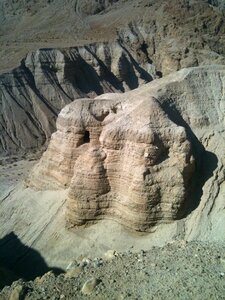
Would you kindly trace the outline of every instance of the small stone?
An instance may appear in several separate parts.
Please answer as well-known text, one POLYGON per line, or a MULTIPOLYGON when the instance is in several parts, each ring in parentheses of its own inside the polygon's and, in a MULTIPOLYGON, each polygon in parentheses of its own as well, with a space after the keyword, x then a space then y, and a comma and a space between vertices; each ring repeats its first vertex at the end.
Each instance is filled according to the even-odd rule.
POLYGON ((50 271, 46 273, 41 277, 40 277, 36 280, 37 284, 41 284, 40 285, 46 280, 47 280, 52 277, 53 279, 55 277, 54 273, 51 271, 50 271))
POLYGON ((95 278, 94 278, 87 280, 84 284, 81 290, 84 295, 90 295, 92 293, 99 282, 99 280, 95 278))
POLYGON ((88 258, 83 258, 80 264, 81 267, 83 267, 87 266, 91 264, 91 260, 88 258))
POLYGON ((220 275, 221 278, 225 276, 225 273, 223 272, 221 272, 220 275))
POLYGON ((154 264, 156 263, 152 263, 150 264, 152 268, 154 268, 158 265, 154 264))
POLYGON ((104 255, 105 259, 107 260, 111 260, 118 256, 118 253, 114 250, 108 250, 104 255))
POLYGON ((110 279, 109 282, 111 286, 112 284, 116 283, 116 280, 114 279, 110 279))
POLYGON ((78 277, 78 276, 82 271, 82 267, 76 267, 76 268, 68 270, 65 275, 65 278, 73 278, 78 277))
POLYGON ((99 267, 103 265, 103 261, 100 257, 100 260, 99 258, 95 258, 93 263, 94 267, 99 267))
POLYGON ((15 287, 11 293, 10 298, 9 296, 9 300, 22 300, 24 295, 24 289, 22 285, 19 285, 15 287))
POLYGON ((77 259, 77 263, 79 264, 83 261, 82 260, 86 258, 84 255, 80 255, 77 259))
POLYGON ((69 264, 66 268, 66 270, 68 270, 76 268, 78 264, 77 261, 73 261, 69 263, 69 264))

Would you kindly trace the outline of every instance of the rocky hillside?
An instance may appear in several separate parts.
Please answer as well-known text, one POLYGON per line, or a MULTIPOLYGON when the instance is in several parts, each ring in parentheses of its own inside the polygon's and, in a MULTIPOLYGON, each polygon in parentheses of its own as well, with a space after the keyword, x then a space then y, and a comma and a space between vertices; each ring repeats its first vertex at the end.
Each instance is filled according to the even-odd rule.
POLYGON ((155 78, 178 70, 182 68, 206 64, 224 63, 224 34, 225 30, 224 19, 224 11, 214 2, 210 4, 206 0, 194 1, 176 0, 169 4, 164 0, 156 1, 66 1, 62 10, 61 1, 26 1, 22 4, 18 1, 5 1, 0 2, 2 8, 0 18, 1 30, 0 41, 2 46, 1 50, 0 69, 3 73, 0 77, 0 96, 1 102, 0 127, 1 131, 0 152, 6 154, 11 154, 16 152, 37 149, 47 143, 51 134, 55 129, 55 120, 60 110, 68 103, 77 98, 84 97, 93 97, 104 92, 123 91, 135 88, 155 78), (8 69, 18 66, 21 59, 23 63, 12 71, 8 69), (26 52, 30 53, 25 57, 26 52))
POLYGON ((8 73, 0 75, 0 90, 1 100, 0 129, 2 133, 0 139, 0 152, 11 154, 19 150, 38 149, 48 140, 55 128, 55 120, 60 110, 67 104, 77 98, 86 97, 93 97, 108 92, 122 92, 126 90, 135 88, 142 84, 150 81, 157 75, 154 67, 149 61, 147 53, 143 53, 146 59, 143 63, 138 63, 137 58, 131 55, 124 45, 119 42, 109 44, 107 43, 96 45, 92 45, 76 48, 56 50, 57 49, 42 49, 28 54, 26 58, 22 61, 21 66, 8 73))
POLYGON ((95 299, 224 299, 225 187, 224 127, 225 103, 225 21, 224 1, 208 0, 139 0, 98 1, 60 0, 36 1, 0 0, 0 231, 0 287, 11 284, 14 279, 23 278, 0 291, 0 299, 82 299, 88 297, 95 299), (31 152, 47 149, 35 166, 36 155, 31 152), (63 274, 56 276, 52 273, 43 274, 51 270, 63 274))
POLYGON ((162 248, 155 247, 148 251, 142 251, 138 253, 133 253, 129 251, 125 253, 118 253, 112 250, 105 253, 103 258, 88 259, 87 257, 80 258, 69 265, 66 273, 56 276, 51 272, 37 278, 33 281, 25 282, 21 280, 13 283, 11 287, 5 287, 0 293, 1 300, 15 299, 33 300, 42 299, 63 299, 67 300, 78 299, 133 299, 139 299, 143 300, 156 299, 223 299, 225 287, 225 263, 224 248, 207 243, 189 243, 182 241, 169 244, 162 248))
MULTIPOLYGON (((53 134, 49 146, 27 181, 27 185, 39 189, 69 188, 67 207, 68 222, 73 225, 79 225, 104 218, 112 218, 133 229, 146 231, 155 224, 183 218, 198 206, 200 218, 204 218, 206 211, 212 218, 221 213, 223 192, 224 174, 224 145, 223 141, 224 131, 224 94, 225 70, 224 66, 217 65, 185 69, 151 82, 135 90, 121 94, 106 94, 98 97, 93 100, 85 99, 77 100, 65 107, 59 115, 57 123, 57 132, 53 134), (203 211, 199 206, 200 199, 202 205, 204 198, 206 203, 203 211)), ((193 221, 185 228, 193 231, 193 221)), ((225 219, 219 218, 221 222, 220 233, 225 219)), ((217 230, 214 222, 210 230, 217 230)), ((200 226, 195 230, 201 230, 200 226)))
POLYGON ((79 99, 68 105, 60 112, 57 122, 57 132, 53 134, 48 149, 43 156, 38 166, 35 167, 27 182, 29 186, 39 189, 49 189, 70 187, 68 207, 68 221, 74 225, 79 225, 106 217, 114 218, 132 229, 144 231, 159 221, 169 221, 183 217, 186 212, 184 207, 189 200, 191 180, 195 173, 195 161, 189 140, 184 128, 174 123, 155 98, 151 97, 151 86, 144 96, 139 94, 136 89, 133 93, 117 94, 105 94, 92 100, 86 99, 79 99))
POLYGON ((112 248, 121 252, 133 246, 136 251, 150 249, 155 245, 163 245, 172 240, 193 240, 214 242, 218 245, 223 244, 225 239, 224 180, 224 89, 225 66, 215 65, 185 69, 156 80, 130 92, 105 94, 92 99, 76 100, 64 108, 59 116, 57 124, 57 132, 53 134, 47 150, 37 165, 30 171, 31 164, 25 168, 26 161, 0 166, 0 209, 1 213, 0 224, 0 260, 4 263, 5 267, 29 280, 47 271, 51 267, 65 269, 69 262, 82 253, 90 257, 101 256, 107 250, 112 248), (30 174, 22 184, 24 170, 30 174), (148 231, 139 235, 134 230, 148 231), (84 223, 87 226, 76 226, 84 223))

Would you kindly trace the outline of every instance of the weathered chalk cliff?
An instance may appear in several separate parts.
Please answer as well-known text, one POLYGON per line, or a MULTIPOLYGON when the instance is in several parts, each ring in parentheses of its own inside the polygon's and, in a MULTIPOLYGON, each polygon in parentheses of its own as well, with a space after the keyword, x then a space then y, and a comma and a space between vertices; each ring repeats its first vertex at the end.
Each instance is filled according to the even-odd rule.
POLYGON ((137 97, 133 96, 128 98, 118 95, 110 95, 108 100, 103 97, 93 100, 85 99, 77 100, 63 109, 59 116, 57 123, 57 132, 53 135, 47 151, 43 156, 39 164, 31 175, 31 184, 39 188, 50 188, 56 186, 70 186, 68 206, 68 221, 73 224, 81 224, 105 217, 114 218, 129 227, 139 230, 144 230, 148 228, 159 220, 167 221, 181 217, 185 214, 184 205, 188 200, 190 183, 194 170, 194 161, 191 150, 191 146, 187 139, 184 128, 173 123, 163 111, 156 99, 148 96, 137 97))
POLYGON ((0 138, 0 153, 13 153, 19 150, 26 150, 37 149, 47 142, 52 133, 55 129, 55 120, 60 110, 74 99, 82 97, 92 97, 107 92, 123 91, 135 88, 142 84, 150 81, 156 74, 154 67, 148 60, 148 56, 142 53, 147 59, 141 64, 137 61, 134 54, 132 55, 118 42, 109 44, 107 43, 69 49, 53 50, 55 49, 44 49, 29 53, 26 58, 22 61, 21 66, 9 73, 0 75, 0 129, 1 133, 0 138))
POLYGON ((146 230, 158 222, 167 222, 184 217, 198 207, 197 212, 203 205, 199 218, 204 218, 206 210, 209 215, 211 210, 219 212, 222 204, 221 200, 217 200, 224 181, 224 145, 223 141, 224 131, 224 96, 225 70, 224 66, 210 66, 182 70, 130 92, 123 94, 108 94, 97 97, 93 100, 87 99, 79 99, 68 105, 61 111, 57 123, 57 132, 53 134, 50 144, 39 163, 34 169, 26 183, 38 189, 45 189, 69 187, 67 217, 70 224, 77 225, 103 218, 112 218, 129 227, 138 230, 146 230))

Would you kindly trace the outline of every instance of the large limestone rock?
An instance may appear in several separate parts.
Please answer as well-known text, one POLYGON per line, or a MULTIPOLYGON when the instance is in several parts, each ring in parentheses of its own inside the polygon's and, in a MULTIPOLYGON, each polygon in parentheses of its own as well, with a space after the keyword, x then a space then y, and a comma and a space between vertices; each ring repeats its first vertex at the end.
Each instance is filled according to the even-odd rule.
POLYGON ((128 95, 104 95, 94 100, 86 99, 77 100, 65 107, 61 112, 57 121, 57 132, 53 134, 50 144, 38 165, 30 176, 30 185, 39 188, 69 187, 67 217, 70 224, 78 225, 104 218, 112 218, 135 230, 145 230, 160 220, 167 222, 185 216, 189 196, 192 176, 195 170, 191 147, 184 128, 173 123, 165 113, 156 99, 148 95, 137 97, 135 93, 128 95))
POLYGON ((38 189, 47 189, 69 187, 67 206, 67 219, 73 226, 105 218, 112 218, 133 229, 146 230, 158 222, 167 222, 187 216, 179 234, 191 238, 208 234, 208 225, 213 232, 220 232, 223 212, 224 176, 224 96, 225 66, 210 66, 184 69, 133 91, 122 94, 105 94, 93 100, 87 99, 76 100, 61 111, 57 123, 57 132, 53 134, 49 147, 27 181, 27 184, 38 189))

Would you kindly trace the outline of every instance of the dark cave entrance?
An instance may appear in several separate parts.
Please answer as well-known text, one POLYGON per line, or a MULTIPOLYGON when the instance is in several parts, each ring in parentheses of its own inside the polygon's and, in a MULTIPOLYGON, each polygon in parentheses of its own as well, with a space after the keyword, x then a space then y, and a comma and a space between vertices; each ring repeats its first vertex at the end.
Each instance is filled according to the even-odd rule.
POLYGON ((84 133, 83 142, 85 143, 89 143, 90 141, 90 132, 89 131, 85 131, 84 133))

